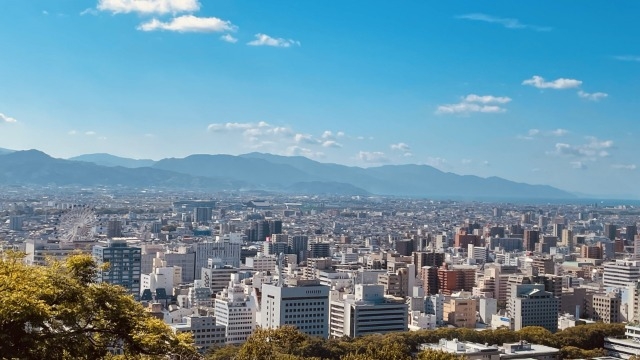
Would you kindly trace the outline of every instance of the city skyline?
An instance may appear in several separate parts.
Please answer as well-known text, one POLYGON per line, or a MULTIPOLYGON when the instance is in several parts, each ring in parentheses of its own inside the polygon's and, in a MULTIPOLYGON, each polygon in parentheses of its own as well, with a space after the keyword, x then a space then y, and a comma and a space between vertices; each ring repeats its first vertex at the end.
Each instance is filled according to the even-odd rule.
POLYGON ((640 50, 633 40, 639 26, 633 20, 640 6, 628 0, 615 9, 602 2, 554 4, 554 12, 546 6, 500 2, 409 3, 400 8, 384 1, 333 4, 247 1, 241 4, 228 1, 205 2, 194 0, 105 0, 44 3, 0 1, 5 6, 0 18, 10 31, 0 38, 5 54, 0 72, 4 85, 0 90, 0 147, 18 150, 36 148, 62 159, 86 153, 107 153, 132 158, 183 157, 197 153, 238 155, 255 151, 286 155, 302 155, 315 160, 362 167, 410 163, 430 165, 444 171, 554 186, 565 190, 597 195, 640 195, 634 184, 640 181, 634 137, 640 130, 634 96, 640 71, 640 50))

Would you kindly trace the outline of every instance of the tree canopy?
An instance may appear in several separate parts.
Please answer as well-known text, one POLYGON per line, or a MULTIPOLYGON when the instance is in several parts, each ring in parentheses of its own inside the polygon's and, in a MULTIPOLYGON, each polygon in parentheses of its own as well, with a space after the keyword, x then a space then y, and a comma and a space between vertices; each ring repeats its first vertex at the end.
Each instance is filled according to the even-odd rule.
POLYGON ((153 317, 122 288, 114 285, 94 282, 97 269, 96 264, 89 255, 73 255, 64 262, 52 262, 46 266, 26 266, 23 261, 24 254, 9 252, 0 257, 0 358, 41 359, 100 359, 113 357, 110 350, 121 349, 123 354, 129 358, 164 356, 171 354, 180 354, 187 358, 196 354, 188 335, 176 335, 163 321, 153 317))

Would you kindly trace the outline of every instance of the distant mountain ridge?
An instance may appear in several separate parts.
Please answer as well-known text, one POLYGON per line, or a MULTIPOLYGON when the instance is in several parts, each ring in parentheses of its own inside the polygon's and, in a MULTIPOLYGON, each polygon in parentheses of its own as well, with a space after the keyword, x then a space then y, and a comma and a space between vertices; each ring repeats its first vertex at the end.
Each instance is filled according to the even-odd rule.
POLYGON ((87 154, 74 157, 67 159, 74 161, 80 161, 97 164, 98 165, 111 167, 120 166, 128 168, 150 167, 155 164, 155 161, 150 159, 132 159, 126 158, 104 153, 96 153, 92 154, 87 154))
MULTIPOLYGON (((238 190, 234 186, 241 184, 243 189, 306 193, 356 195, 371 194, 416 197, 492 199, 571 199, 577 197, 571 193, 546 185, 534 185, 519 183, 496 177, 485 178, 469 175, 460 175, 442 171, 427 165, 386 165, 377 167, 363 168, 327 163, 322 163, 300 156, 289 157, 262 153, 250 153, 237 156, 197 154, 181 158, 169 158, 156 161, 127 159, 104 154, 94 154, 75 157, 71 162, 80 163, 92 162, 96 165, 121 167, 139 171, 143 165, 148 170, 162 171, 175 179, 180 175, 193 177, 202 181, 206 179, 217 179, 216 187, 223 186, 231 186, 228 190, 238 190)), ((0 166, 3 159, 0 155, 0 166)))

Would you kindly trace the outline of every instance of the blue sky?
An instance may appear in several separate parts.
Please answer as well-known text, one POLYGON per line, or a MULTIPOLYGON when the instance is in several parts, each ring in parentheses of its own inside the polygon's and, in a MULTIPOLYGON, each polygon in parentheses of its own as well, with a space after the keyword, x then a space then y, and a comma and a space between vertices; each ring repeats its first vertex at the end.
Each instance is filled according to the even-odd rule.
POLYGON ((195 153, 244 153, 256 151, 305 156, 321 161, 363 166, 410 163, 429 164, 445 171, 551 185, 589 194, 631 195, 640 198, 640 152, 635 140, 640 131, 638 92, 640 76, 640 4, 636 1, 564 1, 517 2, 513 1, 352 1, 111 0, 57 1, 0 0, 0 49, 0 147, 15 149, 37 148, 59 158, 100 151, 133 158, 183 157, 195 153))

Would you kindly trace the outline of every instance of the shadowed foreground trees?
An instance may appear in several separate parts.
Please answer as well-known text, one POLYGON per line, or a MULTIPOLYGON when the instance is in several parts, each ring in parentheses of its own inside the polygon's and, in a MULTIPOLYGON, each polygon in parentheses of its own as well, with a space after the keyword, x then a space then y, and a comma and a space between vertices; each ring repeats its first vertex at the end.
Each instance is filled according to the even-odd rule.
POLYGON ((176 335, 162 321, 148 315, 147 311, 120 287, 107 284, 94 283, 97 267, 89 255, 74 255, 64 262, 54 262, 47 266, 26 266, 23 262, 23 254, 10 252, 0 257, 0 358, 41 359, 100 359, 110 357, 109 348, 121 347, 128 358, 145 358, 164 357, 170 354, 180 354, 186 359, 196 355, 188 335, 176 335))

